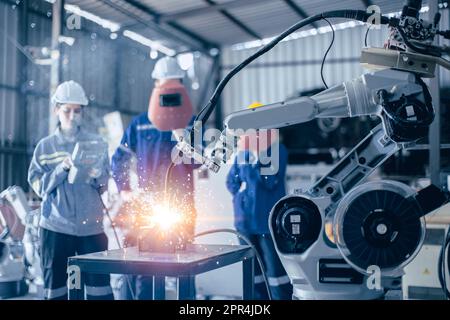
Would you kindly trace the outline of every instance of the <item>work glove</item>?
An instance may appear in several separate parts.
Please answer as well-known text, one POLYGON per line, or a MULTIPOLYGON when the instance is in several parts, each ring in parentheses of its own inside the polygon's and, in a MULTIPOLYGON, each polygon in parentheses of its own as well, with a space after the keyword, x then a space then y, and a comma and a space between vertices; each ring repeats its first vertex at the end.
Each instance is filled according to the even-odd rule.
POLYGON ((73 166, 74 165, 72 160, 71 157, 67 157, 63 160, 62 165, 62 166, 65 171, 69 171, 73 166))

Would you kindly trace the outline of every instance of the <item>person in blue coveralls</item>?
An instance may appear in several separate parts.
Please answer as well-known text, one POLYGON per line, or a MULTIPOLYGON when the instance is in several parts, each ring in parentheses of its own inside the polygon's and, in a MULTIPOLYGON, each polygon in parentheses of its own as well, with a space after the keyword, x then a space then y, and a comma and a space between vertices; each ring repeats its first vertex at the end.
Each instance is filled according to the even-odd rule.
MULTIPOLYGON (((146 194, 162 194, 165 188, 165 181, 167 170, 172 162, 172 155, 176 142, 173 133, 178 130, 188 129, 193 123, 193 108, 185 88, 182 83, 184 72, 180 67, 176 59, 171 57, 165 57, 158 60, 152 73, 152 77, 155 81, 155 86, 151 94, 148 111, 139 115, 133 119, 124 133, 121 143, 112 158, 112 167, 113 177, 124 200, 131 203, 138 198, 144 198, 146 194), (136 160, 136 167, 140 196, 130 187, 130 168, 133 156, 136 160)), ((183 209, 184 218, 188 221, 188 234, 193 236, 195 225, 196 214, 193 195, 193 170, 200 166, 195 164, 183 162, 172 167, 169 181, 170 191, 170 199, 176 199, 183 209)), ((130 281, 123 277, 122 290, 122 298, 128 299, 133 297, 131 289, 134 294, 134 298, 141 300, 152 299, 152 278, 143 276, 132 276, 130 281)), ((129 232, 126 238, 126 246, 136 245, 136 234, 129 232)))
MULTIPOLYGON (((234 217, 234 222, 236 230, 248 238, 263 260, 262 262, 266 272, 272 297, 274 299, 284 300, 292 298, 292 286, 277 254, 269 230, 268 221, 271 208, 286 194, 285 185, 285 178, 287 162, 287 151, 284 145, 279 142, 277 129, 244 135, 239 141, 239 151, 227 176, 226 185, 233 197, 234 217)), ((259 264, 255 264, 255 299, 268 299, 267 291, 259 264)), ((262 106, 258 102, 249 107, 252 108, 262 106)))

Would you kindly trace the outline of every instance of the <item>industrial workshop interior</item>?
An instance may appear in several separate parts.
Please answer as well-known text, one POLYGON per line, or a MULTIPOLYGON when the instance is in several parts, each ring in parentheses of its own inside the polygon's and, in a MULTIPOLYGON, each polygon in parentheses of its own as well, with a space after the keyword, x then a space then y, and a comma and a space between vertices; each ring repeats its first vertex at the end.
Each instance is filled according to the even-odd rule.
POLYGON ((0 0, 0 300, 167 300, 236 301, 229 310, 242 314, 245 301, 262 300, 261 309, 278 300, 359 300, 450 300, 450 2, 441 0, 0 0))

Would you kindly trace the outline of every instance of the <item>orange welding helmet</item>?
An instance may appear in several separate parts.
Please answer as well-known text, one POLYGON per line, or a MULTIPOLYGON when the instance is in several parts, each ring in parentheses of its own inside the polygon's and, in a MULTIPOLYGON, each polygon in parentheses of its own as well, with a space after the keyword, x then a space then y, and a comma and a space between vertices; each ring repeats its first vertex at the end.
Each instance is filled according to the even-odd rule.
POLYGON ((186 89, 180 81, 176 79, 168 79, 157 82, 154 88, 149 102, 148 115, 149 120, 161 131, 169 131, 177 129, 186 128, 192 118, 193 112, 193 108, 186 89))

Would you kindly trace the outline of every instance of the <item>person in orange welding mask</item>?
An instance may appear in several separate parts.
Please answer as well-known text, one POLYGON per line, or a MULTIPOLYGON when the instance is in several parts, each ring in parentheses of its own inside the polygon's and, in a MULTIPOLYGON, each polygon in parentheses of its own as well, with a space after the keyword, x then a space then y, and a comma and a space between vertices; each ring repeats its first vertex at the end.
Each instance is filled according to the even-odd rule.
MULTIPOLYGON (((112 173, 122 197, 125 201, 130 200, 136 193, 131 190, 130 183, 130 166, 132 158, 136 157, 139 190, 143 191, 143 195, 150 193, 159 194, 164 198, 165 179, 167 171, 172 162, 171 154, 176 144, 176 140, 172 133, 179 129, 185 129, 190 130, 194 119, 193 114, 193 108, 186 89, 182 82, 185 73, 180 67, 176 59, 172 57, 165 57, 157 61, 152 74, 155 84, 150 98, 148 110, 133 119, 124 134, 121 143, 112 158, 112 173)), ((175 201, 184 213, 188 223, 188 233, 193 237, 196 213, 194 206, 193 191, 193 170, 200 165, 182 163, 173 167, 168 182, 171 201, 175 201)), ((152 278, 138 276, 136 280, 136 299, 152 299, 152 278)), ((128 238, 131 245, 137 245, 131 234, 128 238)))

